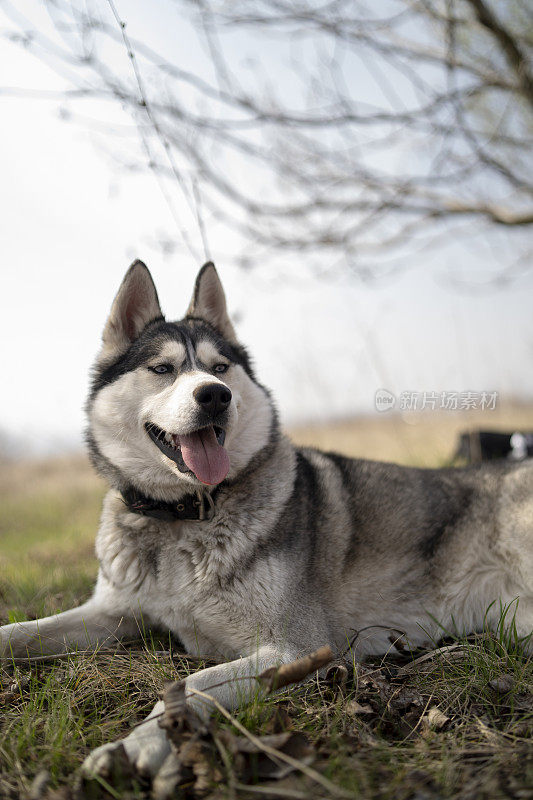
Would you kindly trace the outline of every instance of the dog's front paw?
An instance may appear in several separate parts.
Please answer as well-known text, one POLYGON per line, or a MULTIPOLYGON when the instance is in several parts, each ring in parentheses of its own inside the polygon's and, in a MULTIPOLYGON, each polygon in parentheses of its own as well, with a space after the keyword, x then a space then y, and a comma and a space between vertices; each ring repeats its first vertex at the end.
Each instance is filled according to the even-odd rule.
POLYGON ((88 778, 101 777, 113 780, 114 776, 138 775, 144 778, 154 778, 170 751, 170 746, 166 735, 158 726, 156 721, 151 720, 144 725, 142 724, 123 740, 103 745, 89 755, 82 766, 82 774, 88 778))

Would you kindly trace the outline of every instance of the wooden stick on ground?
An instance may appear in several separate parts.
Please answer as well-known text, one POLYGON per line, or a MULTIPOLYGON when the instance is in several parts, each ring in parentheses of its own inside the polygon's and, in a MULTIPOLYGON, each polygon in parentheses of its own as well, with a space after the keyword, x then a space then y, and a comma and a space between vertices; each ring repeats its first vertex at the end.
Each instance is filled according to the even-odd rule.
POLYGON ((333 652, 329 646, 323 646, 317 650, 297 660, 275 667, 270 667, 255 678, 265 685, 268 694, 287 685, 300 682, 310 674, 320 669, 325 666, 333 660, 333 652))

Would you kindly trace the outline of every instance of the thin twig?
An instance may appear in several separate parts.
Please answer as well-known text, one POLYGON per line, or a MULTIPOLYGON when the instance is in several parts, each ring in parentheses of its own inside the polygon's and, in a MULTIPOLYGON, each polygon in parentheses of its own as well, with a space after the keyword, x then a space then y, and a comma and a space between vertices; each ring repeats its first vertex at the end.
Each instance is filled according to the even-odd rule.
MULTIPOLYGON (((182 191, 185 198, 198 223, 204 248, 207 252, 206 235, 204 226, 200 224, 201 212, 196 201, 192 202, 184 180, 177 166, 168 140, 162 130, 149 102, 133 46, 126 31, 126 23, 121 19, 113 0, 107 0, 113 15, 120 28, 122 38, 131 63, 140 96, 141 106, 145 109, 148 119, 162 146, 168 161, 172 173, 182 191)), ((197 260, 198 256, 194 247, 190 241, 189 235, 181 225, 174 208, 160 181, 160 176, 155 167, 148 142, 139 126, 138 127, 149 161, 149 165, 155 173, 170 210, 176 222, 181 236, 193 257, 197 260)))
POLYGON ((440 655, 445 655, 456 650, 466 650, 470 648, 468 646, 460 643, 455 643, 450 645, 434 649, 429 653, 427 653, 399 668, 396 674, 400 676, 406 675, 415 670, 422 663, 436 658, 440 655))

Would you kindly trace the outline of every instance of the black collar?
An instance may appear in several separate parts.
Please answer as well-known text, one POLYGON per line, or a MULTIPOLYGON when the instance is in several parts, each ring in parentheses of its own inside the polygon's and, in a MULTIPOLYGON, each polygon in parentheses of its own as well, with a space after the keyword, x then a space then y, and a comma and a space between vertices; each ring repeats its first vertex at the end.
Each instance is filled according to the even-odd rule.
POLYGON ((147 497, 132 487, 121 492, 123 501, 130 512, 164 521, 187 520, 211 520, 215 513, 214 497, 216 496, 217 489, 211 494, 200 490, 196 493, 186 494, 178 502, 166 502, 147 497))

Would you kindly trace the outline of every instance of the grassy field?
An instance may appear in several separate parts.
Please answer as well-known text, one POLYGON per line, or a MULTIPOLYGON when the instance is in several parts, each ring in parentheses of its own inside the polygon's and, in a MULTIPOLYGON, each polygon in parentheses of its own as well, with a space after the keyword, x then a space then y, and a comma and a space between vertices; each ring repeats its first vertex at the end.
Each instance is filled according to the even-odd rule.
MULTIPOLYGON (((338 673, 252 705, 232 721, 220 718, 205 741, 204 787, 194 774, 176 796, 223 798, 293 797, 305 799, 329 797, 384 798, 399 800, 533 798, 533 668, 512 638, 502 635, 479 635, 467 640, 447 639, 448 649, 432 652, 417 662, 391 645, 391 653, 384 659, 357 669, 346 677, 338 673), (264 752, 243 753, 238 723, 257 736, 288 734, 271 741, 295 755, 297 768, 287 775, 273 779, 264 752)), ((76 776, 79 765, 91 748, 125 734, 147 713, 165 682, 182 677, 202 664, 179 653, 164 639, 133 642, 121 651, 29 665, 4 665, 0 669, 0 799, 40 796, 62 800, 78 797, 148 798, 147 786, 128 776, 106 788, 103 784, 82 786, 76 776), (36 775, 48 782, 48 789, 31 788, 36 775)), ((89 595, 97 567, 92 550, 104 488, 82 456, 0 466, 0 624, 46 615, 78 604, 89 595)), ((429 415, 405 418, 384 417, 293 430, 294 440, 356 455, 431 466, 449 462, 458 430, 479 425, 511 430, 533 426, 533 409, 514 407, 480 416, 429 415)))

